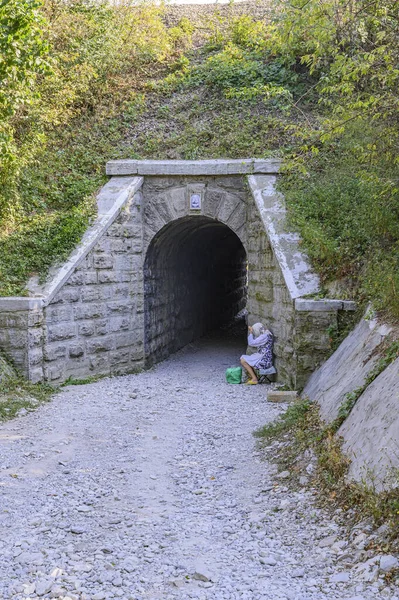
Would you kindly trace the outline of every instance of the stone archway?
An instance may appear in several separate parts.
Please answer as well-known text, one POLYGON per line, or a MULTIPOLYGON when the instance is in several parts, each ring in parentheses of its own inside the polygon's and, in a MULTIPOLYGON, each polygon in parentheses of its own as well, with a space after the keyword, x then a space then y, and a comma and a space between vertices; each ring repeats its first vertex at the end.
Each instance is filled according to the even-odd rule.
POLYGON ((247 260, 245 248, 237 235, 226 225, 214 219, 203 216, 185 216, 164 226, 153 238, 148 248, 144 264, 144 340, 146 365, 157 362, 213 329, 231 320, 246 304, 246 272, 247 260))

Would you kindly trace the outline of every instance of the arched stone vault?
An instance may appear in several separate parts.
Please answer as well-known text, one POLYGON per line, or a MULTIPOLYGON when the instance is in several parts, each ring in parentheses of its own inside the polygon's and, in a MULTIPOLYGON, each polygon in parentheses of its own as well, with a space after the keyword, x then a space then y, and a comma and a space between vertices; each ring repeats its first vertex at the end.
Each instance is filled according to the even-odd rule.
POLYGON ((275 187, 279 164, 276 160, 239 160, 175 161, 111 161, 106 168, 111 178, 98 195, 98 217, 73 253, 44 286, 30 285, 30 298, 0 298, 0 347, 29 380, 59 383, 70 377, 127 373, 161 359, 235 314, 247 303, 249 322, 264 321, 275 334, 275 357, 279 380, 299 389, 329 351, 329 330, 337 326, 338 311, 354 309, 353 303, 337 300, 313 300, 308 297, 319 292, 319 281, 299 247, 299 237, 287 229, 284 204, 275 187))
POLYGON ((157 362, 213 329, 231 321, 237 313, 246 306, 246 269, 247 263, 245 250, 238 236, 228 227, 219 221, 203 216, 186 216, 165 225, 153 238, 147 250, 144 265, 144 345, 146 365, 157 362))

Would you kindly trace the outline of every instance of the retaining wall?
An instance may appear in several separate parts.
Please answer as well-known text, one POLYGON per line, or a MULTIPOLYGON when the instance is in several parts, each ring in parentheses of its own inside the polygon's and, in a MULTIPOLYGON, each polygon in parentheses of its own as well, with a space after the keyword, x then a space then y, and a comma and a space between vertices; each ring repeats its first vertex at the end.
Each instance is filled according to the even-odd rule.
POLYGON ((283 199, 275 190, 279 162, 248 159, 241 161, 112 161, 106 166, 111 178, 98 196, 98 217, 68 261, 58 269, 44 286, 31 287, 31 298, 0 298, 0 346, 24 375, 33 381, 61 382, 70 377, 80 378, 101 374, 121 374, 139 369, 166 356, 231 317, 247 303, 249 322, 264 321, 275 334, 275 355, 279 380, 295 387, 302 387, 310 374, 329 352, 329 328, 336 326, 339 311, 354 308, 353 303, 334 300, 317 301, 303 298, 319 292, 319 282, 299 247, 299 237, 287 230, 283 199), (246 277, 246 259, 248 263, 248 281, 246 277), (192 204, 193 196, 199 206, 192 204))

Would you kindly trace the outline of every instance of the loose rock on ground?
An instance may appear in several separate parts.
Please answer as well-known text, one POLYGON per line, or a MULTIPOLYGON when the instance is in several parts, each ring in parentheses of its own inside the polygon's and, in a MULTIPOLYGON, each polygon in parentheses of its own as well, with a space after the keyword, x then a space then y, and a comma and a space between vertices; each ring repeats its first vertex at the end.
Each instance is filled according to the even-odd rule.
POLYGON ((102 380, 89 385, 65 387, 50 404, 0 427, 0 475, 1 497, 0 524, 0 599, 56 598, 65 600, 154 599, 239 600, 374 600, 380 598, 399 600, 398 590, 384 580, 383 571, 397 564, 396 557, 365 558, 360 530, 357 534, 357 550, 334 520, 315 506, 312 490, 291 491, 284 472, 279 478, 275 466, 266 462, 252 435, 253 430, 280 415, 285 405, 266 403, 267 386, 228 385, 224 381, 224 370, 237 362, 243 343, 210 337, 193 344, 150 371, 141 374, 102 380))

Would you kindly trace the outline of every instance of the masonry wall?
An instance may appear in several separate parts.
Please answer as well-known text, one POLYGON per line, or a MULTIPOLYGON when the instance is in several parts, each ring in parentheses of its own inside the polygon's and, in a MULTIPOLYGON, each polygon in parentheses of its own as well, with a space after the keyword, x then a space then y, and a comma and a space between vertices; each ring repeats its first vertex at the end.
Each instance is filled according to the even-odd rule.
MULTIPOLYGON (((268 174, 243 176, 252 166, 262 173, 276 172, 273 164, 242 161, 213 161, 147 165, 143 166, 134 164, 134 169, 148 171, 145 177, 122 175, 111 178, 98 196, 99 216, 76 250, 47 285, 32 291, 34 298, 0 299, 0 347, 30 380, 59 383, 69 378, 85 378, 91 375, 127 373, 158 361, 231 318, 246 305, 249 322, 262 321, 273 331, 275 338, 275 362, 279 380, 295 388, 301 388, 310 374, 329 353, 329 331, 337 325, 337 312, 345 303, 335 300, 323 302, 307 300, 298 308, 298 299, 318 292, 318 281, 298 248, 298 236, 286 233, 284 209, 276 191, 276 177, 268 174), (192 193, 201 196, 201 208, 189 208, 192 193), (157 169, 164 169, 166 174, 181 169, 188 175, 154 175, 157 169), (234 174, 212 174, 231 170, 234 174)), ((123 171, 131 167, 123 162, 123 171)))
POLYGON ((295 331, 295 316, 294 303, 285 284, 282 274, 255 204, 251 202, 248 207, 248 301, 247 306, 250 322, 263 322, 272 332, 274 336, 274 346, 275 364, 278 374, 278 379, 295 388, 296 384, 296 355, 294 343, 295 331))
POLYGON ((26 349, 28 346, 28 330, 29 314, 28 310, 23 310, 19 311, 5 311, 0 314, 0 347, 5 354, 12 359, 14 366, 27 378, 29 374, 28 356, 26 349))
POLYGON ((143 235, 146 258, 144 265, 145 285, 145 351, 147 364, 161 360, 185 345, 233 318, 246 305, 246 253, 244 247, 246 232, 246 211, 248 198, 242 177, 155 177, 145 177, 143 189, 143 235), (201 210, 190 210, 189 198, 191 193, 199 193, 201 197, 201 210))
POLYGON ((121 374, 142 367, 144 362, 143 338, 144 318, 142 254, 141 193, 137 192, 117 219, 75 270, 44 311, 43 346, 44 361, 43 366, 45 380, 56 383, 69 377, 78 378, 101 374, 121 374))

